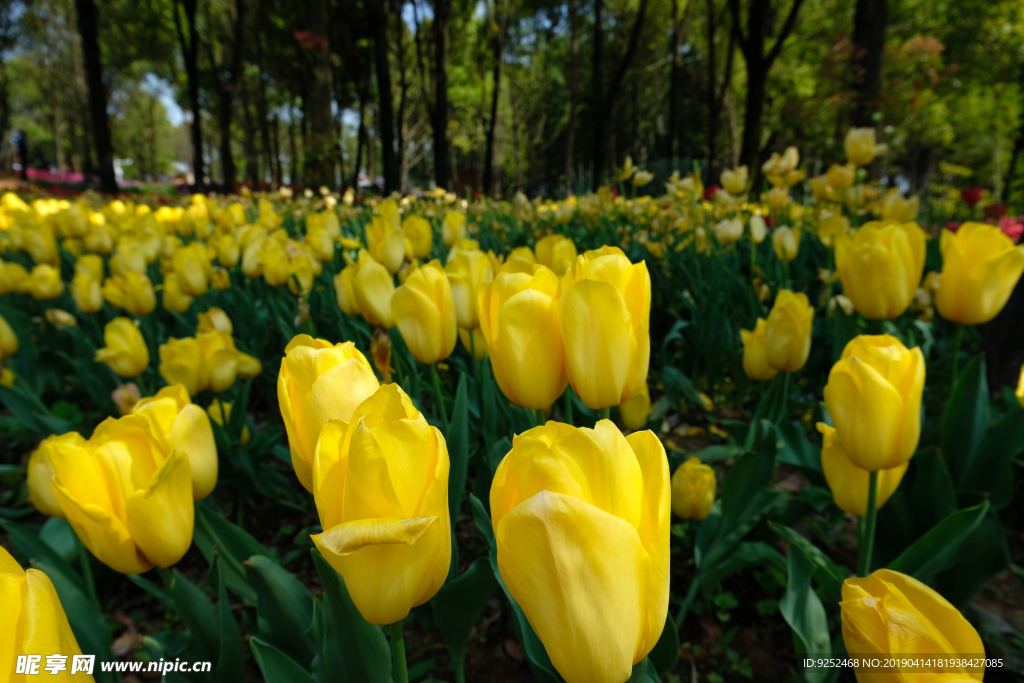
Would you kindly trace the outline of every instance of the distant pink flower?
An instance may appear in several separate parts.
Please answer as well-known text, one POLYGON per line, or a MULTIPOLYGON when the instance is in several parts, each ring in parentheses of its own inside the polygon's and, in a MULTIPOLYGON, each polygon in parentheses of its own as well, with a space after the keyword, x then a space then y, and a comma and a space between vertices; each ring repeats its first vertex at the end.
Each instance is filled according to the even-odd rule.
POLYGON ((1024 222, 1022 222, 1022 217, 1016 217, 1004 216, 999 221, 999 227, 1002 232, 1011 238, 1014 243, 1019 243, 1021 238, 1024 233, 1024 222))

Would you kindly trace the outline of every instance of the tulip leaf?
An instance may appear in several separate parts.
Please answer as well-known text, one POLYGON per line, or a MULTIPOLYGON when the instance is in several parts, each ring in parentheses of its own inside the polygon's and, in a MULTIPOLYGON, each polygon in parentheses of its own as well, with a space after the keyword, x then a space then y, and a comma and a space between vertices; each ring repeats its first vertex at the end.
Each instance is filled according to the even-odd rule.
POLYGON ((826 597, 830 603, 838 603, 841 598, 841 587, 849 572, 835 564, 829 557, 809 540, 788 526, 775 522, 769 522, 770 528, 783 539, 800 550, 815 568, 814 578, 825 593, 826 597))
POLYGON ((660 677, 654 665, 649 658, 645 658, 633 666, 631 676, 625 683, 658 683, 660 677))
POLYGON ((984 437, 962 483, 961 489, 967 491, 976 491, 988 493, 995 509, 1001 509, 1009 503, 1013 495, 1013 459, 1024 450, 1024 417, 1017 408, 1012 408, 1010 413, 990 427, 984 437))
POLYGON ((959 484, 961 492, 976 453, 989 425, 990 413, 984 356, 979 355, 972 359, 956 380, 942 416, 940 439, 943 456, 947 462, 953 481, 959 484))
POLYGON ((762 394, 750 423, 744 444, 746 451, 754 448, 756 441, 763 437, 758 431, 763 420, 773 424, 779 422, 784 413, 788 390, 788 384, 787 375, 778 375, 768 383, 762 394))
POLYGON ((212 563, 215 552, 219 552, 225 561, 219 568, 225 573, 228 587, 251 604, 256 602, 257 597, 256 592, 246 579, 246 573, 243 562, 256 555, 268 555, 268 551, 253 537, 244 530, 210 509, 204 503, 197 503, 195 507, 195 525, 193 535, 193 540, 208 562, 212 563))
MULTIPOLYGON (((216 682, 221 683, 245 683, 241 638, 237 623, 232 612, 226 586, 225 571, 218 571, 218 593, 217 614, 219 638, 219 652, 214 671, 216 682)), ((216 564, 220 565, 223 561, 219 555, 215 560, 216 564)))
POLYGON ((128 579, 148 593, 158 601, 159 601, 166 611, 173 613, 177 613, 177 607, 173 598, 167 590, 152 581, 140 575, 127 575, 128 579))
POLYGON ((468 472, 469 449, 467 379, 466 375, 461 375, 458 385, 451 419, 445 436, 449 455, 450 465, 448 483, 448 490, 450 514, 450 520, 453 530, 459 515, 468 472))
POLYGON ((474 495, 470 494, 471 505, 476 529, 487 542, 489 548, 495 547, 495 539, 493 527, 491 520, 484 506, 483 502, 474 495))
POLYGON ((728 577, 752 567, 763 567, 768 564, 774 565, 782 571, 786 570, 786 561, 775 549, 762 542, 741 542, 723 559, 707 572, 702 572, 702 585, 705 591, 709 592, 714 590, 718 585, 728 577))
POLYGON ((388 683, 392 680, 392 666, 389 646, 382 630, 378 626, 367 623, 351 599, 342 576, 336 572, 317 550, 311 551, 316 570, 324 586, 325 602, 322 612, 323 624, 323 639, 318 653, 312 664, 313 676, 319 683, 388 683))
POLYGON ((304 584, 270 558, 262 555, 255 555, 246 562, 246 575, 249 585, 254 588, 257 595, 256 605, 257 627, 260 635, 265 641, 281 650, 308 669, 315 654, 315 647, 304 634, 313 621, 313 598, 304 584))
POLYGON ((986 500, 976 506, 953 512, 926 533, 889 564, 888 568, 911 576, 925 583, 930 583, 937 573, 943 570, 982 521, 990 507, 986 500))
POLYGON ((955 606, 962 607, 967 604, 997 575, 1006 568, 1010 561, 1006 532, 995 511, 990 508, 973 531, 960 546, 949 567, 935 578, 934 587, 955 606))
POLYGON ((254 636, 250 640, 250 647, 265 680, 271 683, 317 683, 316 679, 308 673, 299 665, 287 655, 271 645, 254 636))
MULTIPOLYGON (((675 665, 679 656, 680 641, 677 627, 671 614, 667 612, 664 626, 658 641, 648 655, 648 660, 657 673, 663 675, 670 671, 675 665)), ((655 680, 659 680, 659 676, 655 676, 655 680)))
POLYGON ((466 644, 471 631, 497 587, 497 583, 489 563, 489 558, 477 558, 458 578, 446 582, 431 601, 435 622, 455 662, 461 662, 464 657, 466 644))
POLYGON ((514 622, 518 638, 527 656, 527 662, 534 676, 538 683, 565 683, 553 666, 544 646, 532 628, 519 605, 510 593, 500 573, 497 561, 497 548, 492 548, 489 555, 490 564, 495 577, 510 603, 515 617, 514 622))
POLYGON ((189 646, 198 661, 217 661, 220 648, 220 636, 216 609, 205 593, 176 569, 172 573, 172 577, 168 589, 177 607, 177 611, 191 634, 189 646))
MULTIPOLYGON (((810 584, 816 568, 798 547, 791 546, 787 552, 788 568, 788 579, 786 592, 779 604, 780 611, 785 619, 801 642, 803 653, 818 656, 828 656, 831 652, 831 645, 825 608, 810 584)), ((805 671, 806 680, 816 683, 828 677, 828 669, 816 669, 811 671, 805 671)))
POLYGON ((779 462, 798 468, 812 476, 818 484, 823 484, 824 480, 821 459, 821 449, 809 441, 803 428, 798 423, 784 420, 775 427, 781 443, 778 453, 779 462))
POLYGON ((51 516, 43 525, 38 536, 66 562, 71 562, 77 551, 77 541, 75 533, 71 526, 66 520, 51 516))

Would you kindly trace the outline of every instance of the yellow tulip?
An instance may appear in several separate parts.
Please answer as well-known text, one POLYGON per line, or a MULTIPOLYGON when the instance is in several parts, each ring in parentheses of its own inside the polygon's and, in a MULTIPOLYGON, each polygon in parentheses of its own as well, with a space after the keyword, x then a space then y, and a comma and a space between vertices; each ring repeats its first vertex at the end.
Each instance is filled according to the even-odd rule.
POLYGON ((654 174, 645 170, 638 170, 634 175, 631 182, 636 187, 642 187, 649 183, 653 180, 654 174))
POLYGON ((111 394, 111 397, 118 409, 121 415, 126 415, 130 414, 135 405, 142 399, 139 387, 135 383, 129 382, 118 386, 111 394))
POLYGON ((840 359, 831 369, 824 392, 825 403, 837 432, 838 444, 852 463, 864 471, 888 470, 906 464, 917 449, 920 432, 920 406, 925 377, 925 360, 919 347, 909 350, 897 339, 888 335, 870 336, 863 335, 854 338, 846 346, 840 359))
MULTIPOLYGON (((229 402, 223 402, 215 398, 207 409, 208 418, 222 427, 225 426, 225 423, 230 420, 230 416, 233 404, 229 402)), ((240 442, 243 446, 249 443, 251 436, 248 426, 243 426, 242 434, 240 436, 240 442)))
POLYGON ((481 330, 486 341, 496 382, 506 397, 517 404, 532 409, 546 409, 563 393, 567 382, 564 360, 562 336, 558 315, 558 301, 559 285, 557 276, 549 268, 516 260, 504 265, 493 281, 480 283, 478 290, 478 307, 481 330))
POLYGON ((627 155, 626 159, 625 159, 623 168, 619 175, 618 181, 623 182, 631 177, 637 170, 633 163, 630 155, 627 155))
MULTIPOLYGON (((848 457, 840 444, 836 429, 823 423, 818 423, 817 427, 823 436, 823 444, 821 454, 823 472, 833 495, 836 505, 846 512, 862 517, 867 515, 869 482, 870 472, 860 468, 848 457)), ((909 465, 908 461, 896 467, 879 471, 876 492, 876 509, 880 509, 897 489, 909 465)))
POLYGON ((843 165, 833 164, 827 172, 826 176, 828 185, 837 190, 847 190, 853 186, 856 176, 856 166, 852 164, 843 165))
POLYGON ((703 520, 709 515, 715 500, 717 481, 714 470, 696 457, 691 457, 676 469, 671 478, 672 502, 672 509, 679 518, 686 519, 703 520))
POLYGON ((386 267, 390 273, 397 273, 405 257, 405 234, 400 229, 382 216, 374 216, 366 227, 367 248, 371 256, 386 267))
POLYGON ((743 363, 745 374, 751 379, 759 381, 767 381, 773 379, 779 371, 768 364, 767 355, 767 334, 768 324, 766 320, 759 317, 753 331, 741 329, 740 334, 744 348, 743 363))
POLYGON ((810 187, 816 203, 821 203, 833 198, 833 188, 829 185, 828 176, 823 174, 809 179, 808 183, 810 187))
POLYGON ((645 381, 640 391, 619 406, 619 413, 623 426, 631 431, 636 431, 641 429, 646 422, 651 412, 651 403, 648 386, 645 381))
POLYGON ((209 370, 206 366, 200 347, 196 339, 192 337, 180 339, 172 337, 164 344, 160 345, 159 352, 161 362, 159 368, 160 375, 170 384, 180 384, 186 387, 189 394, 193 396, 206 389, 209 383, 209 370))
POLYGON ((86 441, 78 432, 70 432, 65 434, 49 436, 42 440, 30 456, 27 469, 27 482, 29 493, 29 500, 36 509, 46 515, 63 519, 65 516, 58 503, 51 488, 51 481, 55 472, 49 458, 54 449, 65 447, 84 447, 86 441))
POLYGON ((366 358, 351 341, 333 345, 325 340, 315 339, 307 335, 297 335, 287 346, 280 367, 277 386, 279 405, 288 437, 293 467, 299 480, 307 490, 312 491, 312 467, 314 450, 322 427, 330 419, 350 421, 356 408, 379 388, 379 384, 366 358))
POLYGON ((75 657, 82 653, 52 582, 44 572, 31 568, 25 571, 5 548, 0 545, 0 604, 4 605, 3 641, 0 645, 0 662, 4 663, 4 681, 24 681, 45 676, 44 680, 93 682, 93 676, 80 671, 71 676, 75 657), (67 657, 67 669, 56 676, 46 670, 47 657, 55 654, 67 657), (35 668, 27 670, 28 676, 15 673, 15 662, 22 656, 37 656, 35 668))
POLYGON ((89 272, 80 271, 75 274, 69 287, 72 297, 80 311, 84 313, 94 313, 102 309, 103 300, 100 281, 94 278, 89 272))
POLYGON ((28 293, 37 300, 48 300, 56 298, 63 292, 64 286, 58 269, 48 264, 39 264, 34 267, 27 278, 21 284, 21 291, 28 293))
MULTIPOLYGON (((259 360, 236 349, 232 335, 219 331, 197 333, 196 337, 205 365, 209 373, 209 388, 217 393, 225 391, 233 385, 236 377, 246 378, 258 375, 262 369, 259 360)), ((168 383, 173 383, 166 377, 168 383)))
POLYGON ((889 220, 904 223, 908 223, 916 220, 919 210, 920 198, 916 195, 904 199, 897 188, 893 188, 886 193, 880 203, 881 216, 883 220, 889 220))
POLYGON ((459 329, 459 338, 464 349, 469 353, 474 354, 477 360, 482 360, 487 354, 487 342, 480 327, 477 327, 471 330, 462 328, 459 329))
POLYGON ((77 319, 71 314, 61 309, 53 308, 45 310, 44 314, 47 321, 58 328, 69 327, 73 327, 77 325, 77 319))
POLYGON ((939 312, 945 319, 964 324, 981 324, 989 321, 1001 311, 1024 271, 1024 245, 1015 246, 1010 238, 997 228, 986 224, 966 222, 954 233, 943 229, 940 243, 943 260, 943 268, 935 300, 939 312))
POLYGON ((215 290, 225 290, 231 288, 230 274, 225 268, 219 267, 215 267, 211 269, 210 286, 215 290))
POLYGON ((459 253, 470 251, 480 251, 480 245, 478 240, 466 238, 460 238, 450 249, 445 260, 445 264, 451 263, 459 253))
POLYGON ((832 214, 820 220, 817 233, 819 238, 824 245, 831 247, 835 242, 849 233, 850 229, 850 223, 848 218, 840 214, 832 214))
POLYGON ((781 226, 772 231, 772 242, 775 253, 778 259, 784 262, 790 262, 794 260, 799 252, 801 236, 801 230, 798 228, 791 228, 788 226, 781 226))
POLYGON ((781 290, 778 294, 774 305, 767 320, 765 344, 767 362, 770 367, 783 372, 796 372, 804 366, 809 355, 814 311, 804 293, 795 294, 788 290, 781 290))
POLYGON ((361 252, 357 271, 353 281, 353 289, 360 312, 369 323, 382 326, 389 329, 395 326, 391 305, 391 300, 395 290, 393 277, 383 265, 375 261, 365 252, 361 252))
POLYGON ((650 354, 649 322, 651 302, 651 281, 645 262, 633 265, 618 247, 605 247, 579 256, 563 282, 564 290, 559 301, 559 317, 565 352, 567 376, 575 392, 588 407, 595 410, 619 404, 637 393, 647 378, 650 354))
POLYGON ((38 264, 44 263, 57 266, 59 263, 59 259, 56 240, 52 231, 48 228, 41 228, 29 231, 26 237, 25 249, 29 254, 34 262, 38 264))
POLYGON ((105 281, 102 290, 102 294, 105 300, 116 308, 138 316, 149 314, 155 308, 156 302, 155 294, 150 280, 147 275, 131 272, 124 275, 112 276, 105 281))
POLYGON ((106 346, 96 351, 94 360, 107 364, 115 372, 122 377, 134 377, 139 375, 148 367, 150 359, 148 347, 141 333, 136 325, 131 319, 119 316, 106 325, 104 329, 104 341, 106 346))
POLYGON ((451 562, 451 534, 448 501, 449 459, 445 441, 438 429, 430 425, 397 384, 384 385, 354 411, 349 422, 331 419, 322 427, 313 460, 313 492, 323 532, 311 538, 329 564, 344 577, 347 590, 364 619, 373 624, 390 624, 405 618, 411 609, 430 600, 446 580, 451 562))
POLYGON ((536 263, 536 258, 529 246, 523 246, 512 249, 508 258, 509 261, 515 260, 519 260, 529 264, 533 264, 536 263))
POLYGON ((7 321, 0 314, 0 362, 14 355, 17 351, 19 347, 19 341, 17 336, 7 321))
POLYGON ((473 329, 479 326, 477 298, 479 283, 493 281, 494 275, 490 261, 482 251, 460 251, 444 268, 449 280, 458 324, 460 328, 473 329))
MULTIPOLYGON (((842 586, 841 616, 843 638, 847 652, 858 658, 913 658, 921 656, 947 658, 984 658, 985 648, 977 632, 958 610, 933 589, 912 577, 887 569, 880 569, 865 578, 852 577, 845 580, 842 586)), ((941 666, 942 675, 927 674, 914 664, 908 674, 898 668, 882 672, 857 670, 857 680, 881 683, 902 683, 906 681, 954 683, 982 681, 984 668, 961 668, 954 665, 941 666)))
POLYGON ((551 234, 537 241, 536 246, 536 256, 537 262, 550 268, 561 277, 575 262, 577 255, 577 249, 571 238, 557 234, 551 234))
POLYGON ((52 489, 58 504, 83 544, 102 562, 116 571, 126 574, 142 573, 155 566, 168 567, 179 561, 191 544, 194 515, 191 474, 188 456, 178 449, 166 455, 156 443, 145 418, 133 415, 117 419, 109 418, 98 426, 89 441, 82 445, 66 443, 50 451, 49 458, 54 470, 52 489))
POLYGON ((130 239, 123 239, 118 241, 116 250, 110 260, 110 267, 112 275, 123 275, 129 272, 145 273, 147 264, 142 247, 137 241, 130 239))
POLYGON ((743 224, 742 220, 738 218, 732 219, 724 219, 713 225, 713 232, 721 244, 726 245, 733 243, 742 238, 743 234, 743 224))
POLYGON ((887 146, 876 144, 876 132, 874 128, 850 128, 847 133, 844 140, 844 149, 848 163, 860 166, 865 166, 871 163, 876 156, 885 153, 887 146))
POLYGON ((724 170, 721 174, 720 178, 722 187, 728 192, 735 196, 739 196, 745 192, 748 179, 748 167, 745 165, 731 170, 724 170))
POLYGON ((227 314, 221 309, 217 307, 211 307, 209 310, 198 315, 198 320, 197 333, 217 331, 229 334, 233 334, 233 326, 231 321, 227 314))
POLYGON ((357 264, 349 264, 343 270, 333 277, 336 299, 340 310, 347 315, 357 315, 360 311, 358 301, 356 298, 354 288, 354 279, 358 269, 357 264))
POLYGON ((392 315, 408 348, 416 360, 425 364, 431 364, 446 359, 453 351, 457 340, 457 320, 451 285, 439 260, 435 259, 410 274, 405 283, 396 290, 391 299, 392 315))
POLYGON ((84 245, 90 252, 94 252, 100 254, 110 254, 114 247, 112 234, 110 228, 105 226, 96 225, 84 236, 84 245))
POLYGON ((433 233, 431 223, 420 215, 410 215, 402 222, 402 230, 409 246, 409 257, 424 259, 429 257, 432 247, 433 233))
POLYGON ((268 239, 263 242, 260 249, 260 258, 262 265, 262 274, 267 283, 275 287, 287 284, 291 271, 291 259, 280 242, 274 239, 268 239))
POLYGON ((792 200, 789 194, 788 188, 781 186, 770 188, 767 194, 768 203, 772 210, 777 213, 781 212, 785 207, 789 205, 792 200))
POLYGON ((232 268, 237 265, 241 257, 241 249, 239 244, 233 236, 225 234, 217 237, 213 244, 216 249, 218 262, 225 268, 232 268))
POLYGON ((449 211, 445 216, 442 226, 442 238, 443 244, 447 247, 451 247, 460 239, 466 235, 465 216, 463 213, 456 211, 449 211))
POLYGON ((192 403, 187 390, 183 385, 178 384, 162 388, 154 397, 141 398, 134 406, 130 414, 139 415, 147 419, 154 440, 166 454, 175 451, 184 452, 189 461, 192 480, 192 495, 195 500, 200 500, 208 496, 216 485, 218 474, 218 455, 213 432, 206 412, 200 407, 192 403))
POLYGON ((328 263, 333 260, 335 253, 335 243, 331 236, 323 229, 311 231, 306 233, 304 241, 311 254, 321 263, 328 263))
POLYGON ((551 422, 514 437, 512 448, 497 469, 490 492, 490 505, 497 546, 497 562, 504 582, 539 637, 559 674, 569 683, 620 683, 630 678, 632 666, 644 658, 658 641, 666 620, 669 595, 669 536, 671 493, 667 460, 661 443, 651 431, 636 432, 625 438, 611 421, 601 419, 592 430, 551 422))
POLYGON ((15 291, 20 291, 24 282, 28 277, 28 272, 20 264, 0 261, 0 295, 5 295, 15 291))
POLYGON ((862 226, 850 236, 843 236, 836 240, 836 267, 845 292, 858 312, 868 319, 890 319, 900 316, 912 302, 922 277, 925 258, 925 234, 914 222, 904 224, 871 222, 862 226))
POLYGON ((180 314, 186 313, 191 306, 193 299, 182 291, 178 276, 173 272, 168 272, 164 277, 163 288, 162 305, 166 310, 176 312, 180 314))
POLYGON ((763 242, 767 235, 767 227, 764 219, 760 214, 755 214, 750 217, 749 223, 750 239, 752 243, 759 244, 763 242))

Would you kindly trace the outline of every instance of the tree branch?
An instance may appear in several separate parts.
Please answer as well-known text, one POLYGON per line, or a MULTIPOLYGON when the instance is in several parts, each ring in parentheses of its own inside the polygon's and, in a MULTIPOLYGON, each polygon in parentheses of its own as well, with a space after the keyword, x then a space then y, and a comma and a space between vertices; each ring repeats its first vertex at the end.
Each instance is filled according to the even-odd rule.
POLYGON ((629 68, 637 49, 641 32, 645 18, 648 0, 640 0, 637 17, 633 26, 626 52, 615 73, 607 91, 605 101, 607 107, 611 104, 629 68))
POLYGON ((738 43, 745 57, 749 59, 749 55, 751 49, 749 40, 743 36, 741 25, 741 15, 740 0, 729 0, 729 6, 732 17, 732 32, 733 36, 738 43))
POLYGON ((766 68, 770 68, 779 55, 785 41, 794 28, 797 15, 802 5, 804 0, 794 0, 793 4, 783 26, 775 43, 769 52, 766 58, 766 68))

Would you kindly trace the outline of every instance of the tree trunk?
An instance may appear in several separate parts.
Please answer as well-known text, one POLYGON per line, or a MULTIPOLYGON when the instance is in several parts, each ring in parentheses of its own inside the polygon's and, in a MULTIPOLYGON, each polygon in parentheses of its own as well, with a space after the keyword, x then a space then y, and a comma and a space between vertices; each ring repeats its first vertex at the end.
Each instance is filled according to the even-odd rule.
POLYGON ((747 165, 752 174, 756 175, 759 168, 760 144, 762 132, 762 119, 766 86, 767 70, 762 68, 757 62, 747 62, 747 86, 746 107, 740 157, 740 165, 747 165))
POLYGON ((367 136, 365 123, 367 106, 361 92, 360 92, 360 112, 359 127, 357 133, 357 146, 355 160, 353 169, 351 186, 358 192, 359 187, 358 183, 364 145, 367 136))
POLYGON ((715 47, 716 27, 716 17, 715 0, 707 0, 707 17, 706 21, 708 49, 707 66, 708 97, 707 101, 708 113, 708 180, 709 186, 715 177, 715 166, 718 129, 717 90, 716 51, 715 47))
POLYGON ((59 173, 64 173, 66 164, 63 135, 63 122, 60 107, 55 98, 52 110, 53 116, 53 127, 55 154, 55 162, 59 173))
POLYGON ((312 81, 309 93, 309 101, 306 107, 310 120, 310 141, 304 166, 305 182, 311 186, 335 187, 336 144, 331 106, 333 94, 330 45, 326 30, 329 25, 328 0, 306 0, 306 33, 308 37, 304 42, 311 64, 312 81))
POLYGON ((378 95, 377 128, 381 135, 384 188, 383 193, 387 195, 400 189, 400 170, 395 153, 394 144, 394 117, 387 30, 388 26, 388 14, 384 0, 370 0, 370 23, 373 28, 374 50, 378 95))
POLYGON ((271 117, 270 123, 271 123, 272 165, 273 183, 275 187, 280 187, 283 182, 280 151, 279 118, 275 112, 271 117))
POLYGON ((400 96, 396 126, 396 155, 395 164, 400 170, 399 191, 404 191, 407 181, 407 169, 404 162, 405 150, 405 127, 408 85, 404 46, 405 46, 404 36, 405 24, 401 17, 401 7, 402 3, 397 0, 393 0, 393 11, 395 16, 399 18, 395 23, 397 30, 397 44, 400 81, 400 96))
POLYGON ((570 30, 570 71, 569 94, 569 118, 567 128, 567 136, 565 170, 567 196, 572 195, 574 191, 573 185, 574 147, 576 120, 579 38, 578 33, 578 22, 579 0, 569 0, 568 15, 570 30))
POLYGON ((855 79, 857 96, 853 116, 853 124, 858 127, 874 127, 875 123, 873 116, 880 106, 879 98, 882 87, 884 50, 885 46, 888 21, 888 0, 857 0, 855 13, 853 34, 855 79))
POLYGON ((451 0, 434 0, 433 32, 435 55, 435 94, 432 126, 433 130, 435 179, 437 187, 450 188, 452 181, 451 163, 447 131, 449 102, 448 97, 448 76, 447 72, 449 43, 449 27, 451 16, 451 0))
MULTIPOLYGON (((680 97, 679 88, 680 73, 679 54, 681 39, 681 30, 679 14, 678 0, 672 0, 672 34, 669 46, 670 52, 669 114, 668 119, 669 154, 673 161, 678 157, 679 148, 678 102, 680 97)), ((687 6, 692 5, 693 0, 688 0, 687 6)))
POLYGON ((246 179, 253 184, 253 189, 257 191, 260 180, 259 165, 259 154, 254 123, 251 110, 248 88, 248 79, 241 74, 240 85, 241 104, 243 113, 243 129, 245 140, 246 162, 246 179))
POLYGON ((78 28, 82 41, 82 47, 85 64, 93 132, 99 169, 100 188, 103 193, 116 193, 118 189, 114 173, 112 144, 107 109, 107 96, 103 80, 101 56, 98 40, 98 23, 97 12, 94 0, 75 0, 78 28))
POLYGON ((191 136, 193 155, 193 168, 195 191, 201 193, 204 189, 204 169, 198 58, 198 38, 196 28, 196 18, 197 0, 175 0, 173 9, 175 25, 183 55, 183 59, 186 71, 188 96, 192 115, 191 136), (182 26, 179 9, 179 5, 184 9, 188 31, 187 37, 182 26))
POLYGON ((289 183, 294 186, 298 181, 298 156, 295 132, 295 108, 292 100, 289 104, 288 136, 289 138, 289 183))
POLYGON ((483 173, 482 192, 486 195, 494 195, 496 191, 493 174, 494 168, 494 155, 495 135, 500 95, 500 88, 501 68, 503 59, 504 37, 506 21, 504 13, 500 10, 497 19, 498 31, 495 41, 493 71, 493 87, 488 128, 486 139, 485 159, 483 173))
POLYGON ((220 95, 220 113, 219 117, 220 137, 220 150, 223 185, 223 191, 227 193, 233 193, 236 179, 236 170, 233 158, 231 139, 231 124, 233 109, 233 98, 229 92, 223 91, 220 95))

